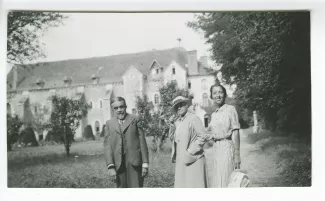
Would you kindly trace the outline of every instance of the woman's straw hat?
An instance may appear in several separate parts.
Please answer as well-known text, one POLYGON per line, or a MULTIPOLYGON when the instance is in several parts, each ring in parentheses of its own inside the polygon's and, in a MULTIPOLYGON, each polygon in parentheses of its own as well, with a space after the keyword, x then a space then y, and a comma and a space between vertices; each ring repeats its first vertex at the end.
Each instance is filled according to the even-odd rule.
POLYGON ((173 101, 172 100, 173 104, 171 107, 171 111, 174 113, 175 113, 177 112, 175 106, 179 104, 179 103, 183 103, 184 102, 188 104, 190 103, 190 99, 186 98, 182 96, 180 96, 176 97, 173 101))

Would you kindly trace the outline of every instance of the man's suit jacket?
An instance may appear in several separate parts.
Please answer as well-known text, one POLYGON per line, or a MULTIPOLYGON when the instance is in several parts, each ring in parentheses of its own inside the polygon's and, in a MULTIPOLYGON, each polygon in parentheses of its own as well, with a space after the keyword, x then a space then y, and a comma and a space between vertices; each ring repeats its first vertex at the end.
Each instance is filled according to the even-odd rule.
POLYGON ((124 135, 125 140, 126 144, 123 144, 123 146, 126 146, 126 162, 130 162, 134 166, 139 166, 145 163, 149 163, 148 154, 148 149, 143 130, 138 126, 138 121, 136 117, 132 115, 127 114, 123 124, 119 125, 118 119, 115 117, 106 122, 106 133, 104 143, 104 153, 107 166, 108 165, 114 164, 117 171, 120 168, 122 160, 122 155, 123 151, 122 148, 122 135, 124 135))

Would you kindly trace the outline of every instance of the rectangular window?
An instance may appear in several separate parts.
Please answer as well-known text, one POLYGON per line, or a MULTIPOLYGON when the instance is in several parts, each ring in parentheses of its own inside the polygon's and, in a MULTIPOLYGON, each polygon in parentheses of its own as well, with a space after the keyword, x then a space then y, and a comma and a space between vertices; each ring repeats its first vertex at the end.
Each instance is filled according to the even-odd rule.
POLYGON ((163 68, 160 68, 161 74, 163 72, 163 68))
POLYGON ((172 74, 176 74, 175 69, 174 67, 172 70, 172 74))
POLYGON ((156 74, 159 74, 159 69, 156 69, 156 74))
POLYGON ((191 89, 191 82, 188 82, 188 89, 191 89))

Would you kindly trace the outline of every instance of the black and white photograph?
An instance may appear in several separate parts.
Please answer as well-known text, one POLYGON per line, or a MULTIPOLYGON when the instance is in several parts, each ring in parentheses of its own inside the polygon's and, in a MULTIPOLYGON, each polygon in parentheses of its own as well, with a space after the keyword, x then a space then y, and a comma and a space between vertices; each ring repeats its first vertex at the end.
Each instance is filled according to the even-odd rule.
POLYGON ((292 187, 312 187, 312 181, 311 43, 311 12, 307 10, 273 11, 145 12, 86 12, 30 11, 13 10, 7 13, 6 79, 7 122, 7 188, 14 188, 229 188, 292 187))

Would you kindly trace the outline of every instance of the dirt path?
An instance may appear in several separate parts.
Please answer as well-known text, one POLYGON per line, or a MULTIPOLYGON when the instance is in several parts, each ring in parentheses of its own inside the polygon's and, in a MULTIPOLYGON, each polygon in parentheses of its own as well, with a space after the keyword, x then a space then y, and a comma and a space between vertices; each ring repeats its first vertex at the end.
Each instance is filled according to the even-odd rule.
MULTIPOLYGON (((263 187, 280 186, 284 183, 279 176, 279 170, 277 170, 276 163, 273 159, 265 156, 258 147, 254 144, 249 144, 247 141, 247 136, 251 133, 251 129, 244 129, 240 131, 241 141, 241 158, 242 162, 241 167, 244 171, 245 169, 250 179, 250 183, 249 187, 263 187)), ((211 165, 212 149, 206 149, 206 154, 208 171, 210 175, 212 170, 211 165)))

